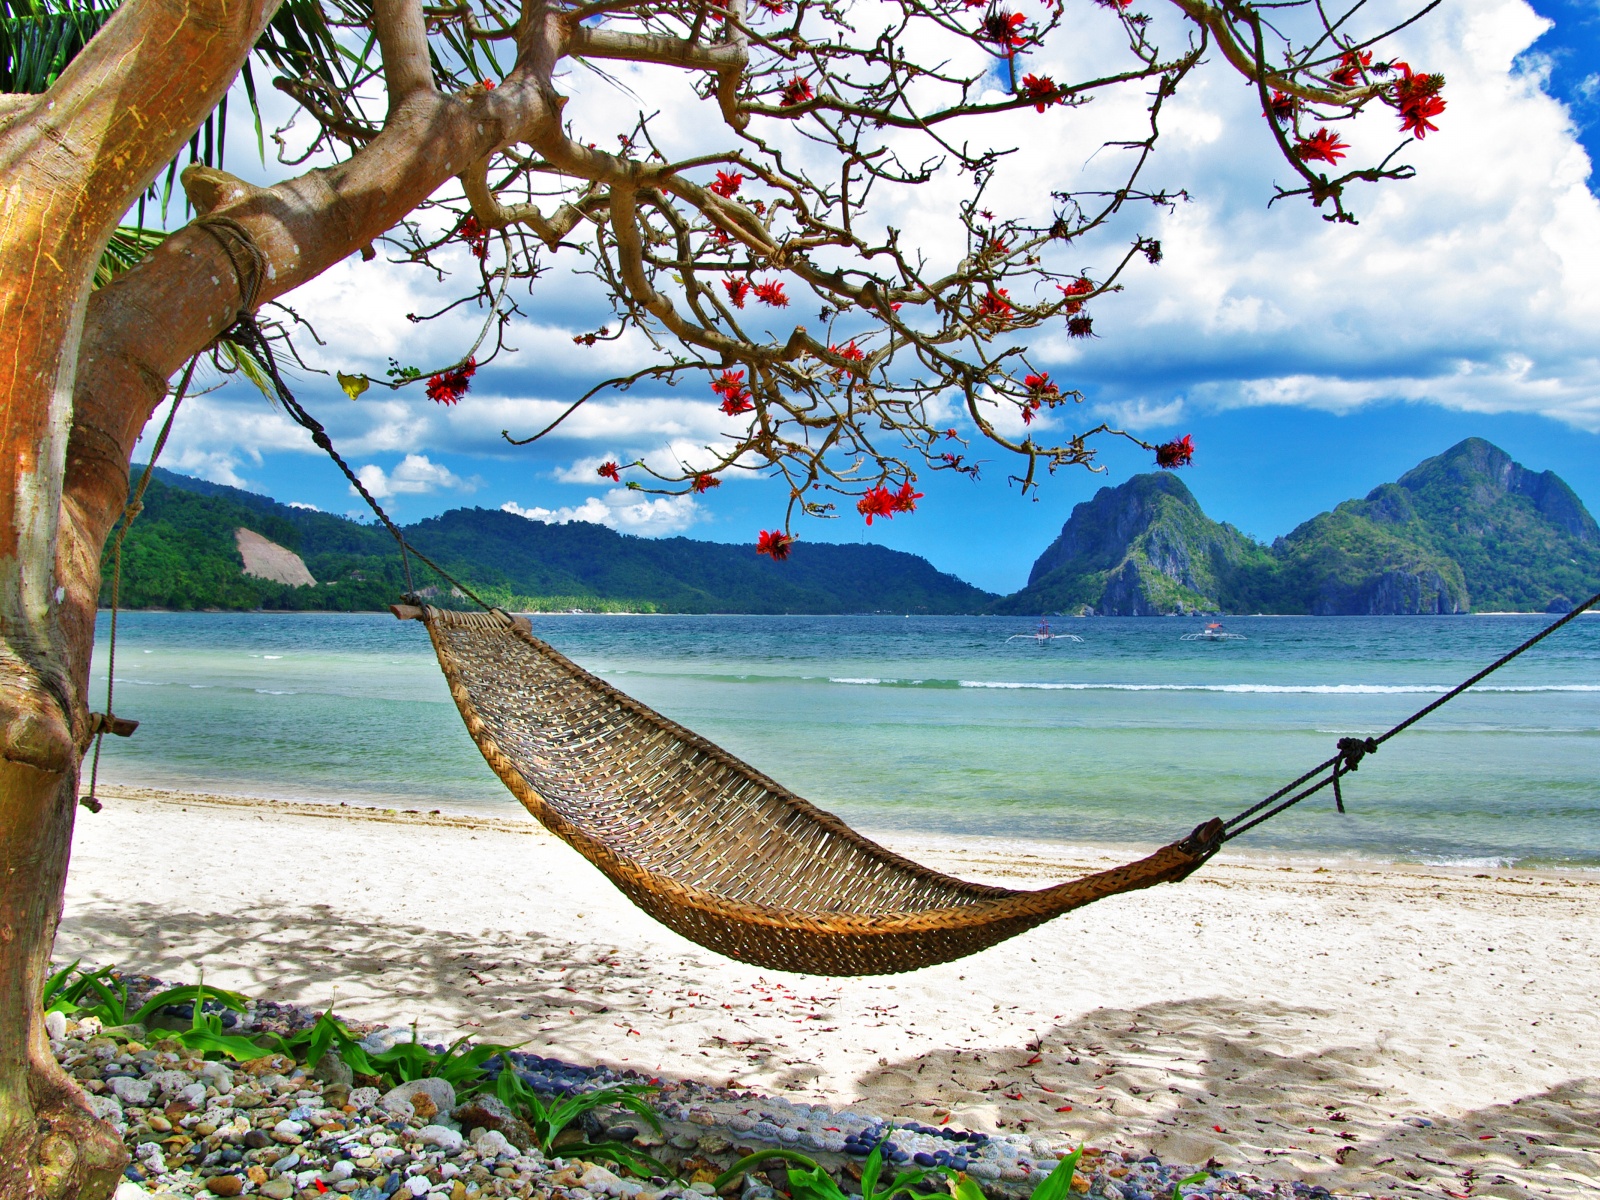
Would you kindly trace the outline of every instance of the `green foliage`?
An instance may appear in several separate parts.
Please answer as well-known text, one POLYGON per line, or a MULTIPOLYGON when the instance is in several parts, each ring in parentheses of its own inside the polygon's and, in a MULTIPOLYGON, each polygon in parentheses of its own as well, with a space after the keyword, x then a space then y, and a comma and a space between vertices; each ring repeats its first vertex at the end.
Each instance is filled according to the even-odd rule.
POLYGON ((193 1004, 190 1028, 165 1034, 192 1049, 207 1055, 222 1055, 242 1061, 266 1056, 272 1052, 239 1035, 226 1034, 220 1014, 203 1011, 208 998, 235 1012, 244 1012, 247 1001, 240 995, 202 984, 177 986, 154 995, 134 1013, 128 1013, 128 990, 109 965, 92 972, 80 968, 77 960, 48 977, 43 990, 42 1003, 45 1011, 58 1011, 80 1020, 94 1016, 105 1029, 146 1024, 168 1005, 193 1004))
MULTIPOLYGON (((512 1111, 522 1118, 533 1133, 539 1150, 547 1156, 555 1153, 557 1141, 570 1125, 586 1113, 602 1107, 621 1107, 643 1118, 658 1132, 661 1127, 659 1119, 645 1097, 657 1089, 643 1085, 617 1085, 546 1101, 523 1083, 508 1059, 502 1059, 502 1068, 496 1081, 495 1094, 512 1111)), ((605 1160, 619 1164, 638 1174, 673 1177, 675 1172, 654 1158, 621 1142, 570 1141, 561 1146, 560 1152, 567 1157, 605 1160)))
POLYGON ((90 1, 79 6, 67 0, 0 0, 0 92, 38 94, 48 89, 64 69, 115 12, 116 5, 101 5, 90 1))
MULTIPOLYGON (((406 537, 490 602, 514 611, 845 612, 974 612, 993 598, 915 557, 868 545, 800 545, 788 563, 774 564, 744 546, 676 539, 652 540, 631 537, 591 524, 547 525, 495 510, 460 509, 406 527, 406 537)), ((129 608, 373 611, 387 607, 406 590, 394 541, 382 528, 283 504, 233 488, 185 478, 158 468, 145 497, 145 508, 125 538, 122 603, 129 608), (234 531, 245 527, 300 554, 318 583, 315 587, 292 587, 244 576, 234 531)), ((432 584, 428 603, 461 608, 469 603, 432 584)), ((110 561, 106 562, 101 603, 109 604, 110 561)), ((414 565, 419 586, 428 582, 426 569, 414 565)))

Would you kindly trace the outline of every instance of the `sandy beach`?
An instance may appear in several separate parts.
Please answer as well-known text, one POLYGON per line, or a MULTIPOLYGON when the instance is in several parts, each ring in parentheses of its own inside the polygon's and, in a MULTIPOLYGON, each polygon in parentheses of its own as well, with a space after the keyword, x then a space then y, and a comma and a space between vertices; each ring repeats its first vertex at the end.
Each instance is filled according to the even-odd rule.
MULTIPOLYGON (((1600 877, 1224 856, 1185 884, 1111 899, 965 961, 897 977, 851 980, 791 976, 741 966, 696 947, 639 914, 589 865, 526 817, 432 814, 127 789, 105 791, 105 812, 80 815, 57 955, 221 986, 443 1034, 465 1032, 579 1062, 595 1061, 837 1104, 860 1102, 885 1116, 993 1131, 1045 1131, 1351 1190, 1461 1196, 1593 1196, 1600 1187, 1600 877)), ((1100 847, 885 837, 899 851, 966 878, 1035 887, 1128 856, 1100 847)))

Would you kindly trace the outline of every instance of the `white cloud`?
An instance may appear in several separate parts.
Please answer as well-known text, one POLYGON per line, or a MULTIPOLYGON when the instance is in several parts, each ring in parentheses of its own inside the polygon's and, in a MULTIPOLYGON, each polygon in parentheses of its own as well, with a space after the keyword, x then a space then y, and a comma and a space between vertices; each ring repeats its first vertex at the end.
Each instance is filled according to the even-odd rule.
POLYGON ((322 511, 318 506, 308 503, 296 501, 287 501, 287 507, 315 512, 320 512, 322 511))
POLYGON ((555 508, 524 507, 514 502, 501 504, 502 510, 532 520, 555 524, 582 522, 599 524, 623 532, 648 537, 668 536, 682 532, 703 518, 693 495, 644 498, 627 489, 612 489, 602 497, 591 496, 580 505, 555 508))
POLYGON ((475 491, 478 484, 476 480, 465 480, 441 464, 435 464, 425 455, 409 454, 390 472, 385 472, 383 468, 375 464, 367 464, 357 469, 356 474, 360 481, 376 499, 405 494, 427 494, 443 488, 467 492, 475 491))

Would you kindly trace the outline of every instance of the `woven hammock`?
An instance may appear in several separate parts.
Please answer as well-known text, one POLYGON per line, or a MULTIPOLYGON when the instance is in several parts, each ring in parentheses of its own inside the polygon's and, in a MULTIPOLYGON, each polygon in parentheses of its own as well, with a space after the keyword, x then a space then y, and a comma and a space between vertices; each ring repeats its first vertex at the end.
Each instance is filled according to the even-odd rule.
POLYGON ((867 839, 730 754, 588 673, 532 634, 526 618, 396 605, 396 617, 423 620, 466 726, 492 769, 532 815, 601 870, 632 902, 665 925, 710 950, 762 967, 835 977, 905 972, 969 955, 1103 897, 1186 878, 1220 848, 1223 822, 1214 820, 1142 860, 1037 891, 1018 891, 961 881, 916 864, 867 839))

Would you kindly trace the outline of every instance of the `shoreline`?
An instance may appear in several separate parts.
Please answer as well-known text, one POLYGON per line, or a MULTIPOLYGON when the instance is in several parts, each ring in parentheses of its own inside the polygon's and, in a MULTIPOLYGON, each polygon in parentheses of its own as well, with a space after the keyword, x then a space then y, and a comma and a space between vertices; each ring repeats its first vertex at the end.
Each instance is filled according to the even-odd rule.
MULTIPOLYGON (((546 832, 512 798, 497 806, 465 804, 437 809, 405 808, 416 800, 386 802, 381 798, 321 799, 203 790, 187 787, 102 782, 98 791, 103 796, 162 802, 181 802, 227 809, 269 806, 291 816, 325 816, 329 808, 356 819, 394 820, 459 827, 464 821, 514 834, 524 829, 546 832)), ((972 846, 983 847, 988 858, 1024 860, 1039 866, 1056 862, 1069 869, 1129 861, 1147 854, 1163 843, 1107 842, 982 834, 922 832, 852 823, 857 832, 914 859, 920 849, 936 855, 960 855, 972 846)), ((1474 859, 1435 861, 1367 856, 1345 851, 1323 854, 1299 850, 1235 848, 1222 851, 1208 864, 1266 868, 1286 866, 1384 874, 1438 872, 1454 877, 1488 878, 1487 872, 1542 878, 1600 881, 1600 864, 1511 866, 1474 859)), ((1184 836, 1188 830, 1174 828, 1172 841, 1184 836)))
MULTIPOLYGON (((1185 883, 1109 899, 965 960, 899 976, 828 980, 753 969, 703 951, 641 915, 588 865, 527 817, 402 811, 105 788, 106 811, 79 816, 57 957, 212 983, 249 994, 453 1036, 466 1033, 541 1054, 871 1111, 892 1119, 1064 1138, 1362 1191, 1519 1197, 1592 1195, 1600 1185, 1600 880, 1563 872, 1356 868, 1217 859, 1185 883)), ((1101 852, 1030 854, 1027 846, 890 838, 890 844, 952 874, 1032 887, 1099 862, 1101 852)))

